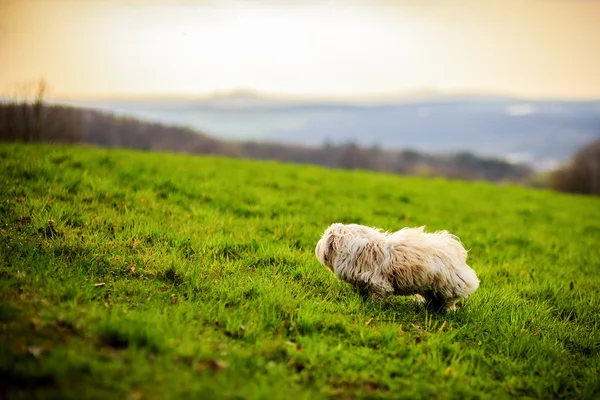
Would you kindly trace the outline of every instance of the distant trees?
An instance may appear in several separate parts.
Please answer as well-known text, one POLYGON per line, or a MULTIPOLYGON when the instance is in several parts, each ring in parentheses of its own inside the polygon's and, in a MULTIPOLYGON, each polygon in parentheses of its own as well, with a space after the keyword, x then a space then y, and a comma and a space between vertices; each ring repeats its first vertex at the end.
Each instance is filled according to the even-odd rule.
POLYGON ((588 144, 579 150, 573 157, 570 163, 559 169, 552 174, 550 178, 550 187, 559 191, 587 194, 600 195, 600 138, 588 144))

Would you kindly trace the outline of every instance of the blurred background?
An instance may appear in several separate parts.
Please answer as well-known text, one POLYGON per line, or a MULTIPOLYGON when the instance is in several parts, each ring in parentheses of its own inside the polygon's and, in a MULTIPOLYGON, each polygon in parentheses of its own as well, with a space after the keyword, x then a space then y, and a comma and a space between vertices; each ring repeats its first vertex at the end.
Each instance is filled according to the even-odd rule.
POLYGON ((130 0, 0 0, 0 140, 11 140, 91 143, 96 145, 268 159, 410 174, 521 183, 586 193, 600 193, 600 2, 593 0, 418 0, 304 0, 130 0))

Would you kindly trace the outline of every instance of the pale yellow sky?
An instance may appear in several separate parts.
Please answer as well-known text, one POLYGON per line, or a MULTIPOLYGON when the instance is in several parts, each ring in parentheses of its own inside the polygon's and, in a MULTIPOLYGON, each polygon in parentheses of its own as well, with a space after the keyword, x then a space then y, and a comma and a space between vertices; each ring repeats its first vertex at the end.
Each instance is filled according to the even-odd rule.
POLYGON ((600 98, 600 1, 592 0, 364 0, 299 1, 251 0, 118 1, 114 0, 0 0, 0 91, 17 84, 44 75, 54 97, 109 96, 115 94, 202 94, 243 88, 277 94, 332 96, 384 96, 422 88, 462 91, 498 92, 531 97, 600 98))

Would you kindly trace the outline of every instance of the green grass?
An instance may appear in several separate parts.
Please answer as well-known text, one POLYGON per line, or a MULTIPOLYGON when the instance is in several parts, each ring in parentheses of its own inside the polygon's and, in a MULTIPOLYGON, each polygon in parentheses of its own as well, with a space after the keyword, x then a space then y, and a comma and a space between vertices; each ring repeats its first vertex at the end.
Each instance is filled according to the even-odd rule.
POLYGON ((184 398, 457 398, 592 398, 600 392, 600 200, 515 187, 344 171, 273 163, 89 148, 1 144, 0 153, 0 394, 9 398, 120 398, 143 399, 184 398), (324 229, 332 222, 353 222, 394 230, 407 226, 427 225, 429 230, 447 229, 459 236, 470 250, 469 262, 482 280, 479 290, 455 313, 435 314, 399 296, 383 307, 366 302, 347 285, 337 281, 314 257, 314 248, 324 229))

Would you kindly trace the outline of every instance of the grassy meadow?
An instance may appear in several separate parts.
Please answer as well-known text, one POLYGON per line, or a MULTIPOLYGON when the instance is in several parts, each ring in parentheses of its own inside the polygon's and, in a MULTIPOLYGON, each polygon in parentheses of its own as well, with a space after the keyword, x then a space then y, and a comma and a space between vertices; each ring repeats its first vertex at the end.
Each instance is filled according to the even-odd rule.
POLYGON ((77 147, 6 144, 0 144, 0 398, 127 399, 212 398, 291 399, 346 398, 466 399, 475 398, 594 398, 600 391, 600 199, 518 187, 420 178, 231 159, 77 147), (313 250, 324 229, 333 222, 358 223, 390 230, 426 224, 429 230, 447 229, 460 237, 470 251, 468 261, 482 279, 480 289, 455 313, 434 313, 399 296, 384 305, 370 304, 317 263, 313 250))

